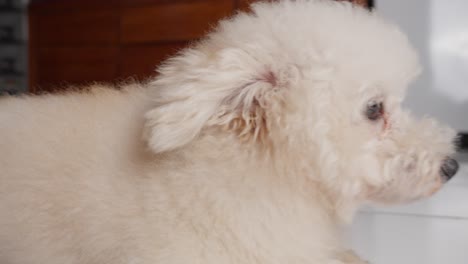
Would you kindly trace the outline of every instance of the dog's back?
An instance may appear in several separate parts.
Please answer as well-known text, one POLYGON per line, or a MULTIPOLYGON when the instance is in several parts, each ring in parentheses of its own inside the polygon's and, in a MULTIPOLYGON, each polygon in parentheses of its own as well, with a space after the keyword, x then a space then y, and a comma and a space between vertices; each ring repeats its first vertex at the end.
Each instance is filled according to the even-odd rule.
MULTIPOLYGON (((121 91, 99 86, 94 86, 87 92, 72 92, 58 95, 28 96, 17 98, 7 98, 0 100, 0 125, 2 133, 0 140, 0 161, 4 172, 10 168, 21 168, 24 172, 14 171, 15 175, 28 175, 33 171, 36 175, 39 171, 50 169, 51 163, 58 167, 60 162, 52 159, 68 160, 75 163, 83 159, 94 160, 99 155, 105 155, 109 145, 115 146, 117 144, 124 147, 129 144, 128 139, 136 137, 133 133, 142 133, 137 126, 143 124, 143 113, 146 103, 142 90, 135 87, 121 91), (27 164, 27 166, 20 166, 20 164, 27 164)), ((2 172, 1 177, 10 177, 2 172)))
MULTIPOLYGON (((143 112, 147 104, 143 96, 144 91, 136 87, 121 91, 96 86, 89 92, 75 92, 59 95, 47 95, 36 97, 8 98, 0 100, 0 124, 2 137, 0 139, 0 213, 0 259, 2 263, 81 263, 79 251, 99 252, 105 249, 113 249, 117 252, 102 255, 123 259, 118 250, 118 245, 126 239, 118 230, 127 230, 131 225, 140 226, 131 220, 138 215, 135 200, 135 193, 130 186, 134 184, 128 176, 135 167, 134 159, 139 157, 136 152, 140 151, 141 127, 143 123, 143 112), (120 210, 133 217, 114 217, 120 210), (86 241, 91 238, 97 241, 86 241)), ((112 260, 106 259, 103 263, 112 263, 112 260)))

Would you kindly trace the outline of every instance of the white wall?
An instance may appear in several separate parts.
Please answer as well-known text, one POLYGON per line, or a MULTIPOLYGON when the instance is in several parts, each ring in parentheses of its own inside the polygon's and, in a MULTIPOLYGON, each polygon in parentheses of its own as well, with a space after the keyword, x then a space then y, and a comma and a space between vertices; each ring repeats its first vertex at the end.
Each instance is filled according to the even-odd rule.
POLYGON ((409 92, 406 103, 417 115, 431 115, 461 131, 468 132, 468 1, 464 0, 375 0, 376 11, 400 25, 403 30, 408 34, 410 40, 419 51, 424 70, 423 74, 419 80, 414 83, 412 88, 409 92))

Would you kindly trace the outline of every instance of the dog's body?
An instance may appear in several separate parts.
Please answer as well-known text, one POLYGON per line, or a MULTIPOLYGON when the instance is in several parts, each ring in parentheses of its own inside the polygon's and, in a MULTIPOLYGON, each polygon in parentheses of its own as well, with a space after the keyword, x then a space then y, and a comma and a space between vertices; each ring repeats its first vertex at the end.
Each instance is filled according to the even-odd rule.
POLYGON ((260 4, 254 8, 256 16, 241 14, 230 21, 226 21, 205 40, 166 63, 160 70, 160 76, 151 83, 128 85, 119 91, 96 86, 88 92, 5 99, 0 99, 0 213, 0 262, 6 264, 57 263, 295 263, 324 264, 363 263, 340 244, 340 228, 364 201, 399 202, 426 196, 441 187, 440 166, 453 151, 453 132, 428 121, 413 122, 399 107, 406 84, 418 69, 414 54, 400 32, 364 11, 347 4, 315 1, 285 1, 278 4, 260 4), (391 40, 383 56, 379 45, 391 40), (351 28, 355 39, 342 35, 349 30, 345 25, 351 28), (304 25, 290 28, 298 21, 304 21, 304 25), (382 64, 382 72, 375 68, 382 64))
POLYGON ((156 155, 149 153, 141 140, 143 117, 150 105, 146 91, 134 86, 123 92, 97 87, 90 93, 76 93, 57 96, 32 97, 5 101, 0 104, 0 112, 9 112, 8 116, 2 115, 2 122, 15 126, 2 126, 1 159, 2 172, 0 209, 3 216, 0 220, 0 255, 4 263, 260 263, 283 263, 289 261, 300 263, 311 255, 315 258, 326 260, 338 247, 336 224, 341 221, 333 214, 333 199, 318 191, 313 182, 301 182, 302 191, 295 188, 300 179, 277 177, 267 157, 258 156, 255 160, 235 137, 218 137, 212 135, 179 153, 156 155), (311 236, 321 237, 316 243, 311 243, 311 236))
POLYGON ((143 117, 150 105, 146 91, 138 87, 132 87, 124 92, 96 87, 93 92, 8 100, 0 104, 0 112, 8 111, 8 121, 2 114, 2 121, 15 126, 2 126, 1 161, 2 172, 0 209, 3 216, 0 220, 0 255, 4 263, 255 263, 281 263, 308 259, 309 255, 325 260, 339 248, 336 225, 341 221, 333 213, 334 199, 319 191, 313 182, 301 182, 302 191, 295 188, 300 179, 282 177, 273 181, 274 170, 266 157, 259 156, 254 161, 235 137, 212 137, 186 148, 183 152, 157 156, 148 152, 141 139, 143 117), (316 243, 311 243, 311 236, 321 237, 316 243))

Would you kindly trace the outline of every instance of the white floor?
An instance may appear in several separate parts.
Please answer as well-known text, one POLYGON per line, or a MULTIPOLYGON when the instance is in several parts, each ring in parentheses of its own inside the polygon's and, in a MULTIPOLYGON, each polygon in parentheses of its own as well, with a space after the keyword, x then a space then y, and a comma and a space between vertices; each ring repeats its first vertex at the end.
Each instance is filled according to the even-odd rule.
POLYGON ((351 245, 359 255, 374 264, 468 264, 468 154, 460 156, 461 168, 457 176, 448 183, 439 193, 427 200, 404 206, 388 208, 368 208, 361 211, 357 216, 351 228, 351 245))

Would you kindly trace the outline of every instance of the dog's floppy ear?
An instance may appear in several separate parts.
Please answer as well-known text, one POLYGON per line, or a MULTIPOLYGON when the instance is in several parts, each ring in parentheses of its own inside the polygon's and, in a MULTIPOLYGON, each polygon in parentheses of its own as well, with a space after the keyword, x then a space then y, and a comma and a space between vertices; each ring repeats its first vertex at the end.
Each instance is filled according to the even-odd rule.
POLYGON ((239 136, 258 139, 265 134, 267 129, 267 109, 275 108, 277 104, 275 102, 281 86, 280 79, 275 71, 267 65, 259 65, 259 62, 241 50, 227 49, 213 55, 194 50, 187 50, 169 61, 159 69, 160 77, 152 83, 154 94, 155 107, 146 114, 145 137, 151 150, 157 153, 174 150, 183 146, 195 139, 205 126, 221 126, 236 132, 239 136))
POLYGON ((236 133, 238 137, 244 140, 258 140, 263 141, 268 135, 268 129, 270 125, 270 121, 268 116, 274 112, 281 111, 277 108, 284 100, 281 90, 277 74, 270 69, 266 68, 257 73, 244 83, 235 88, 222 100, 219 108, 215 116, 209 120, 208 124, 221 126, 226 130, 236 133))

